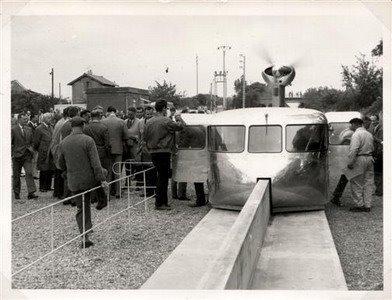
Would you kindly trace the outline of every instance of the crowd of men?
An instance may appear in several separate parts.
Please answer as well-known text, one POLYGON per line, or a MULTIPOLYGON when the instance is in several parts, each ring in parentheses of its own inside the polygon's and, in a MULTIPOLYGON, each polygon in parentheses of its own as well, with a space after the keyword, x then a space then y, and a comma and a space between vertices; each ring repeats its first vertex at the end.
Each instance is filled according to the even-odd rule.
POLYGON ((382 196, 383 192, 383 133, 382 112, 380 112, 378 117, 374 116, 370 117, 366 116, 362 119, 358 118, 353 118, 350 122, 350 127, 342 131, 339 137, 339 144, 349 144, 349 151, 347 159, 347 166, 342 172, 338 183, 333 193, 331 202, 338 206, 342 206, 341 197, 347 184, 350 183, 351 196, 354 204, 349 211, 358 212, 370 212, 372 203, 372 195, 382 196))
MULTIPOLYGON (((121 192, 120 175, 123 170, 123 162, 129 161, 138 162, 132 169, 132 173, 139 172, 136 176, 137 190, 141 190, 141 185, 146 184, 146 197, 155 195, 155 209, 160 210, 171 210, 168 200, 168 183, 171 176, 171 157, 175 149, 174 140, 174 132, 183 130, 186 126, 180 115, 176 115, 174 108, 167 117, 167 104, 164 100, 156 101, 155 107, 130 107, 126 116, 120 118, 116 108, 109 106, 105 113, 99 105, 91 111, 72 106, 65 108, 60 118, 53 112, 42 113, 38 116, 32 116, 27 113, 21 113, 14 119, 11 134, 13 173, 13 190, 15 199, 20 199, 21 186, 20 181, 22 167, 24 170, 28 194, 27 199, 37 199, 34 166, 39 170, 39 189, 41 193, 53 192, 53 198, 62 199, 75 195, 84 194, 84 196, 76 196, 64 201, 64 205, 77 206, 76 220, 81 233, 92 229, 90 203, 97 203, 96 209, 100 210, 107 206, 108 197, 104 189, 111 182, 109 192, 113 198, 120 198, 121 192), (140 171, 145 170, 145 178, 140 171)), ((187 200, 184 183, 179 183, 182 187, 182 197, 177 197, 177 183, 172 182, 174 199, 187 200)), ((198 185, 196 206, 206 205, 204 193, 198 185)), ((83 247, 94 245, 85 233, 83 247)), ((126 174, 130 175, 129 164, 125 169, 126 174)))

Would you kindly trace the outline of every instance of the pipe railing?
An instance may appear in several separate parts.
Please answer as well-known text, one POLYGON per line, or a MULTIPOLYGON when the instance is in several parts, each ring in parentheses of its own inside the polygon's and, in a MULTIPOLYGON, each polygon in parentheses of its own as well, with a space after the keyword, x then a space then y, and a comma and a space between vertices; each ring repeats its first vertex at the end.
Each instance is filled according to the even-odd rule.
MULTIPOLYGON (((130 209, 144 203, 145 213, 148 209, 148 201, 152 199, 155 195, 147 197, 147 188, 156 188, 153 186, 146 187, 146 172, 155 168, 150 166, 150 168, 119 178, 109 182, 107 187, 110 188, 110 185, 118 182, 122 182, 125 178, 127 181, 127 207, 124 209, 110 216, 101 222, 96 224, 86 231, 85 216, 85 195, 101 188, 103 186, 98 186, 83 192, 60 200, 11 220, 12 224, 27 217, 50 208, 51 222, 51 228, 50 232, 51 238, 51 250, 42 256, 11 274, 12 277, 31 267, 45 258, 61 249, 79 238, 83 238, 83 246, 85 246, 86 234, 90 232, 95 228, 99 227, 120 214, 128 210, 128 215, 129 227, 130 225, 130 209), (83 228, 82 233, 55 248, 54 245, 54 206, 77 197, 82 197, 82 218, 83 228), (144 199, 132 205, 130 201, 131 189, 130 181, 134 176, 139 174, 143 174, 143 179, 144 199)), ((109 203, 110 193, 107 194, 108 200, 108 209, 109 207, 109 203)), ((115 170, 113 165, 113 172, 115 170)))

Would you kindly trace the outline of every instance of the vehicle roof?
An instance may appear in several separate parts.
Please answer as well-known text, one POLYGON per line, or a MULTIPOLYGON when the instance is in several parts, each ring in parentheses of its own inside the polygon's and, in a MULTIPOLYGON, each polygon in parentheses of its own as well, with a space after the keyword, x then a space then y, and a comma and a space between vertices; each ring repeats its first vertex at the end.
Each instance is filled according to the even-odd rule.
POLYGON ((290 124, 326 124, 327 121, 323 113, 317 110, 301 108, 277 107, 258 107, 256 108, 249 108, 229 110, 210 115, 211 119, 211 125, 236 125, 236 124, 249 126, 254 125, 279 124, 283 125, 290 124))
POLYGON ((198 114, 186 113, 182 113, 181 116, 187 125, 209 125, 211 121, 210 120, 210 119, 212 115, 210 114, 198 114))
POLYGON ((356 111, 341 111, 337 112, 333 111, 335 112, 329 112, 325 113, 325 115, 328 121, 328 123, 339 122, 349 122, 351 119, 356 118, 362 118, 362 114, 360 112, 356 111))

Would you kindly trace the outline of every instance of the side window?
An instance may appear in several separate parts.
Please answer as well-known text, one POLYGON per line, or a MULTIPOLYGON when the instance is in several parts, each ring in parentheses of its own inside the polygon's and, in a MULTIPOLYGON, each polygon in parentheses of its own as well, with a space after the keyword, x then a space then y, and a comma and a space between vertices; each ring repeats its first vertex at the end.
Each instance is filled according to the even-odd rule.
POLYGON ((282 127, 279 125, 268 125, 264 126, 250 126, 249 131, 249 135, 248 152, 253 153, 278 153, 282 151, 282 127))
POLYGON ((239 125, 224 125, 220 126, 208 126, 208 136, 209 150, 217 152, 229 152, 238 153, 244 151, 245 135, 245 126, 239 125))
POLYGON ((321 124, 309 124, 305 125, 286 125, 286 150, 289 152, 308 152, 324 150, 327 148, 327 125, 321 124))
POLYGON ((191 125, 187 125, 182 131, 176 132, 176 145, 178 149, 202 149, 205 147, 206 135, 205 129, 204 127, 199 125, 197 126, 191 125))
POLYGON ((353 131, 349 129, 349 123, 343 122, 337 122, 335 123, 330 123, 329 126, 329 144, 334 145, 349 145, 351 140, 351 137, 353 133, 353 131))

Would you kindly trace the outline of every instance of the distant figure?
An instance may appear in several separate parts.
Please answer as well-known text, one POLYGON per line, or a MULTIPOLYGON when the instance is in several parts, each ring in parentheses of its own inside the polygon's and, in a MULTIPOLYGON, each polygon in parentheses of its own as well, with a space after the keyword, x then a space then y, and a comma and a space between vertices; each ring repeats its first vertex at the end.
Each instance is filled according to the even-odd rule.
MULTIPOLYGON (((60 153, 59 164, 61 169, 67 171, 68 186, 73 195, 79 194, 95 187, 102 185, 103 187, 107 185, 105 178, 105 171, 101 166, 97 149, 93 139, 83 133, 83 127, 85 123, 85 119, 78 116, 71 119, 72 133, 63 140, 60 145, 60 153)), ((90 200, 90 193, 84 194, 84 216, 83 213, 83 197, 79 196, 75 198, 77 208, 76 219, 81 234, 92 228, 90 200)), ((92 246, 94 242, 90 241, 88 233, 84 234, 85 239, 85 243, 82 242, 81 247, 86 248, 92 246)))
POLYGON ((147 121, 143 135, 143 139, 146 145, 146 147, 151 156, 152 161, 156 169, 157 175, 156 197, 155 206, 157 210, 170 210, 171 208, 168 204, 168 197, 167 192, 168 186, 168 182, 170 175, 171 161, 171 155, 174 149, 174 133, 181 130, 185 127, 185 123, 180 116, 176 116, 176 122, 172 121, 170 118, 166 117, 167 102, 163 100, 158 100, 155 105, 156 115, 147 121))
POLYGON ((39 177, 39 188, 41 192, 47 192, 51 190, 54 167, 53 161, 51 161, 49 155, 51 142, 53 133, 52 120, 53 115, 49 113, 45 113, 42 117, 42 122, 36 129, 34 133, 33 144, 34 148, 38 153, 37 168, 40 172, 39 177))
POLYGON ((32 159, 33 159, 34 152, 32 144, 33 142, 33 134, 31 128, 27 126, 28 118, 26 114, 22 113, 18 115, 18 124, 13 126, 11 129, 11 154, 12 158, 13 180, 13 188, 15 199, 20 199, 20 194, 21 184, 20 179, 22 167, 25 169, 25 177, 28 193, 28 199, 33 199, 39 197, 34 194, 36 190, 33 173, 32 159))
MULTIPOLYGON (((123 149, 123 142, 126 142, 128 139, 128 134, 125 122, 121 119, 116 116, 116 109, 110 105, 107 110, 108 116, 101 122, 108 127, 109 135, 110 149, 109 160, 108 181, 112 181, 119 178, 120 174, 120 170, 119 168, 114 172, 113 168, 116 163, 120 163, 122 161, 123 149)), ((110 194, 116 198, 120 198, 120 185, 118 181, 110 185, 110 194)))
POLYGON ((373 161, 372 154, 374 149, 373 142, 373 136, 363 126, 363 122, 360 118, 355 118, 350 121, 350 125, 354 133, 351 140, 348 158, 347 168, 345 172, 346 177, 350 181, 352 198, 356 206, 351 208, 350 211, 360 212, 364 211, 369 213, 371 206, 373 189, 374 185, 374 180, 373 161))

